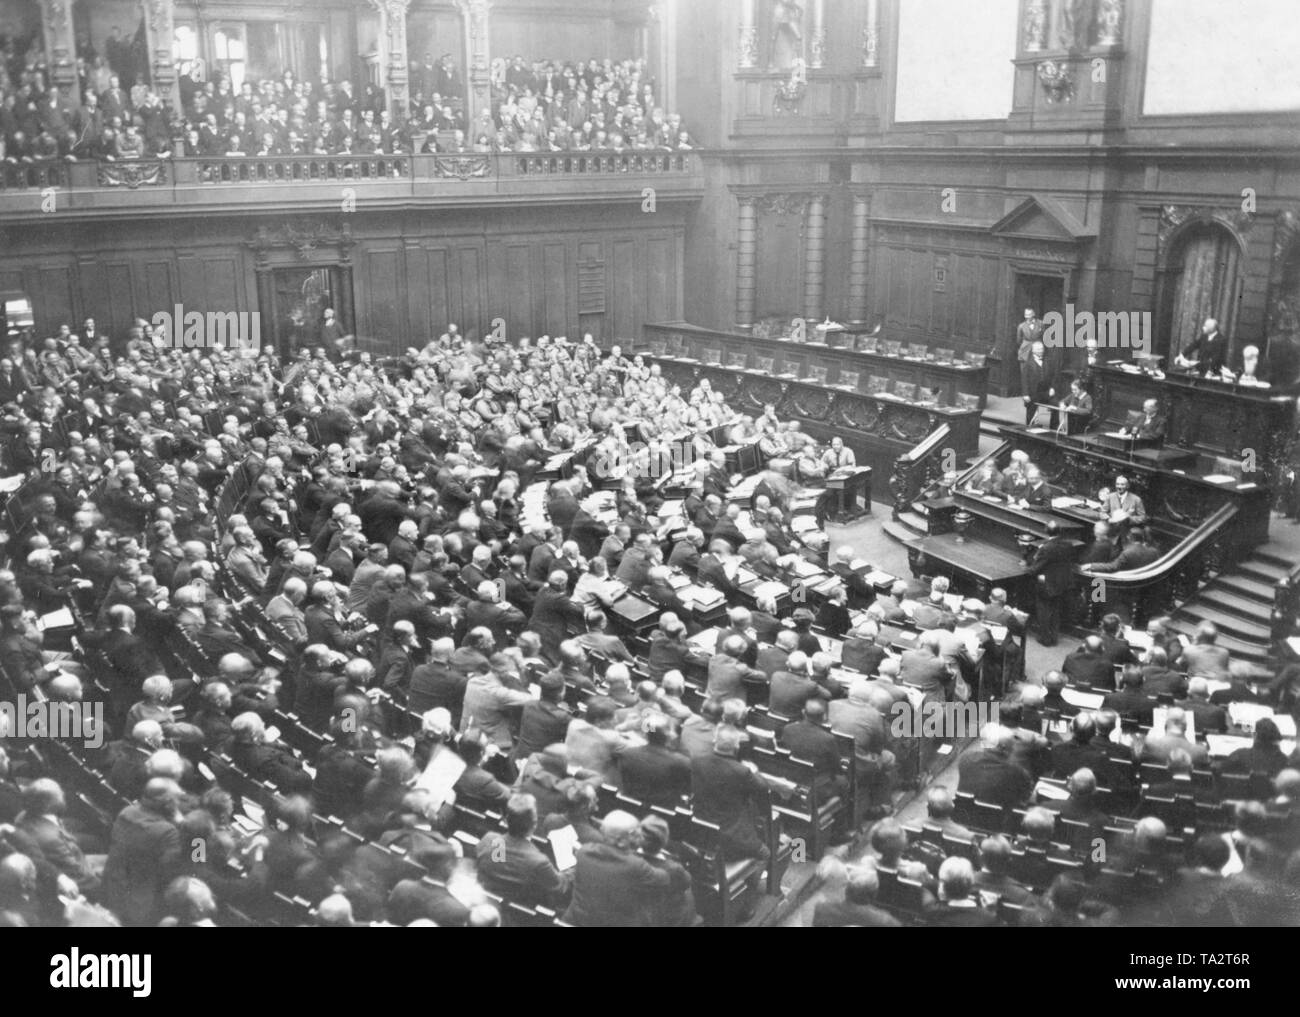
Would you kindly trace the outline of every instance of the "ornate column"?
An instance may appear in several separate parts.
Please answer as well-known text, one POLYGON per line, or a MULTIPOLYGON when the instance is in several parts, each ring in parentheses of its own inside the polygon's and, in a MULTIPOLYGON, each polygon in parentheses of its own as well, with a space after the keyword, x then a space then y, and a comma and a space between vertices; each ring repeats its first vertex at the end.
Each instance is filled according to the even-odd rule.
POLYGON ((740 0, 740 22, 738 42, 738 67, 742 70, 755 68, 757 61, 757 30, 755 24, 755 11, 754 0, 740 0))
POLYGON ((865 26, 863 30, 862 48, 863 52, 863 68, 875 68, 878 64, 879 34, 879 0, 868 0, 865 26))
POLYGON ((489 42, 489 18, 490 0, 454 0, 462 15, 464 23, 465 55, 466 119, 471 139, 477 135, 476 122, 479 117, 491 117, 490 53, 489 42))
POLYGON ((735 327, 740 331, 750 331, 754 324, 757 280, 756 275, 757 251, 757 217, 756 198, 742 194, 738 197, 739 207, 737 230, 737 257, 736 314, 735 327))
POLYGON ((70 105, 79 105, 80 99, 75 62, 76 49, 72 15, 73 0, 42 0, 40 6, 42 17, 45 47, 52 85, 58 87, 62 93, 61 98, 70 105))
POLYGON ((869 230, 868 219, 869 201, 866 193, 852 193, 851 235, 848 289, 848 316, 850 324, 858 325, 866 323, 867 307, 868 254, 869 230))
POLYGON ((170 105, 179 110, 180 96, 175 88, 174 33, 174 0, 145 0, 147 47, 150 55, 150 71, 153 89, 160 97, 165 105, 170 105))
POLYGON ((824 0, 812 0, 811 7, 811 26, 809 34, 809 69, 815 69, 824 68, 825 60, 826 37, 824 0))
POLYGON ((409 111, 409 84, 406 30, 406 17, 410 0, 369 0, 380 15, 381 72, 390 111, 395 118, 405 117, 409 111))
POLYGON ((827 194, 815 194, 809 197, 805 209, 805 262, 803 316, 809 322, 820 321, 825 312, 825 264, 826 208, 828 198, 827 194))

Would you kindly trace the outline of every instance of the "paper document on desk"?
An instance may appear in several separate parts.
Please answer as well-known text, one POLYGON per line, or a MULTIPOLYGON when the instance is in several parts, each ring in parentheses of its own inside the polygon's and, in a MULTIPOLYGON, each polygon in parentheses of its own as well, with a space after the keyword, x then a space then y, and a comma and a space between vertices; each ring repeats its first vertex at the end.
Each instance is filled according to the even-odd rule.
POLYGON ((1254 731, 1260 719, 1268 717, 1273 720, 1283 737, 1296 737, 1296 727, 1294 718, 1288 714, 1275 714, 1271 706, 1264 704, 1241 702, 1235 702, 1228 705, 1228 715, 1235 725, 1249 731, 1254 731))
POLYGON ((1085 503, 1083 499, 1067 496, 1059 496, 1051 499, 1051 503, 1052 507, 1058 509, 1067 508, 1082 507, 1085 503))
POLYGON ((1202 477, 1204 481, 1212 483, 1231 483, 1235 484, 1238 480, 1234 476, 1225 474, 1212 474, 1202 477))
POLYGON ((42 632, 52 629, 67 627, 71 627, 75 624, 71 609, 64 607, 40 616, 37 621, 37 628, 42 632))
POLYGON ((434 814, 450 797, 454 786, 468 766, 458 753, 450 750, 436 752, 416 782, 416 786, 429 792, 430 800, 426 814, 434 814))
POLYGON ((1206 739, 1209 755, 1214 758, 1222 758, 1230 755, 1239 748, 1250 748, 1254 741, 1249 737, 1212 733, 1207 733, 1206 739))
POLYGON ((1035 794, 1040 798, 1051 801, 1064 801, 1069 799, 1070 795, 1069 791, 1056 785, 1040 779, 1035 788, 1035 794))
POLYGON ((552 848, 556 868, 560 871, 566 871, 576 866, 576 851, 579 845, 579 839, 575 829, 571 824, 547 833, 547 838, 552 848))
POLYGON ((791 528, 798 536, 819 529, 815 517, 811 515, 798 515, 791 518, 791 528))
POLYGON ((891 574, 878 569, 873 569, 865 575, 866 581, 874 586, 885 585, 891 585, 897 581, 897 577, 891 574))
POLYGON ((790 592, 783 583, 776 581, 759 582, 752 591, 752 595, 757 601, 767 597, 775 601, 786 595, 790 592))
POLYGON ((1098 693, 1084 692, 1067 686, 1061 693, 1062 697, 1066 702, 1083 710, 1097 710, 1101 708, 1105 695, 1098 693))
POLYGON ((693 636, 688 641, 690 645, 699 649, 706 650, 712 655, 716 646, 719 629, 715 627, 711 627, 700 631, 693 636))

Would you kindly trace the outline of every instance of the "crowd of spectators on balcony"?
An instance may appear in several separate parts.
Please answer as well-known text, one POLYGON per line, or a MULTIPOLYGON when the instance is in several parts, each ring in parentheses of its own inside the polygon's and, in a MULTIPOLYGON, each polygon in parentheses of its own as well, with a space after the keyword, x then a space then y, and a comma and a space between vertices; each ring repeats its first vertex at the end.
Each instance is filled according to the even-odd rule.
POLYGON ((38 42, 24 48, 11 40, 0 41, 4 72, 0 77, 0 162, 15 163, 85 159, 111 161, 171 156, 208 157, 429 153, 580 152, 614 153, 689 150, 694 144, 678 113, 666 113, 641 60, 535 61, 529 64, 520 56, 493 62, 491 109, 466 123, 462 79, 450 56, 411 63, 409 75, 410 116, 405 119, 391 113, 385 90, 376 85, 300 79, 293 71, 237 84, 220 72, 209 78, 178 65, 179 112, 151 87, 138 81, 124 88, 124 78, 102 57, 87 54, 77 61, 80 104, 73 107, 50 83, 48 66, 38 42))

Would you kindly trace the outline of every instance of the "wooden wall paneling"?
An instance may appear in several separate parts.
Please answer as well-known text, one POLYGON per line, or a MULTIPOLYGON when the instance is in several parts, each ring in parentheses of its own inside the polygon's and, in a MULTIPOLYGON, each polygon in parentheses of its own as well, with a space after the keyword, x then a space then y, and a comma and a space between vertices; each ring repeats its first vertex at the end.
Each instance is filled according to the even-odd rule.
POLYGON ((573 245, 569 243, 542 243, 541 248, 541 281, 540 296, 542 308, 540 320, 542 324, 541 331, 551 336, 568 335, 577 319, 576 308, 576 288, 569 285, 573 260, 570 255, 573 245))
POLYGON ((379 348, 396 352, 404 348, 406 335, 404 316, 399 313, 400 303, 398 288, 402 275, 401 270, 402 252, 395 248, 371 248, 365 252, 367 291, 364 298, 365 316, 364 323, 358 323, 360 334, 377 341, 379 348))
POLYGON ((670 235, 647 237, 645 243, 646 257, 645 272, 646 286, 645 321, 667 321, 676 319, 676 273, 675 268, 676 238, 670 235))
POLYGON ((43 264, 30 268, 26 273, 26 291, 33 301, 34 316, 38 330, 47 328, 52 333, 58 324, 65 322, 72 324, 75 319, 73 265, 68 261, 61 264, 43 264))
POLYGON ((463 242, 457 242, 451 251, 452 269, 450 276, 449 320, 458 324, 463 334, 481 336, 491 327, 491 314, 485 314, 483 299, 485 288, 484 270, 485 252, 482 245, 469 245, 463 242))
POLYGON ((610 281, 613 298, 613 317, 609 338, 615 340, 635 339, 638 335, 642 314, 643 280, 637 270, 638 266, 639 245, 636 239, 616 239, 612 241, 613 268, 610 281))
POLYGON ((179 301, 179 291, 173 280, 175 260, 147 259, 143 258, 135 264, 136 286, 136 299, 131 315, 132 319, 140 317, 149 318, 158 311, 172 307, 179 301))

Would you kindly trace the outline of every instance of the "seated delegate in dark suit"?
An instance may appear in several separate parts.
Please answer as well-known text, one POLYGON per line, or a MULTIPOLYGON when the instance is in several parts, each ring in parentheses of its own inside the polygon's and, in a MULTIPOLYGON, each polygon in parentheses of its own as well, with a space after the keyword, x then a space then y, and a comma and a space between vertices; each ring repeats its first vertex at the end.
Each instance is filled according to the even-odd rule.
POLYGON ((720 826, 722 847, 734 858, 754 858, 766 860, 770 853, 760 836, 758 822, 760 811, 768 807, 769 793, 767 785, 758 774, 736 758, 740 747, 740 733, 732 729, 721 726, 716 732, 713 751, 692 758, 692 789, 695 816, 720 826))
POLYGON ((1092 771, 1102 786, 1109 786, 1107 778, 1110 769, 1109 758, 1104 747, 1093 743, 1096 730, 1092 714, 1080 712, 1072 720, 1070 738, 1051 747, 1051 773, 1059 779, 1068 778, 1080 769, 1088 769, 1092 771))
POLYGON ((1002 806, 1019 806, 1026 802, 1033 787, 1033 781, 1026 771, 1011 761, 1013 737, 1010 730, 1000 728, 981 739, 981 747, 967 752, 959 761, 959 793, 971 793, 979 800, 1002 806))
POLYGON ((1134 424, 1121 429, 1121 433, 1144 441, 1158 441, 1164 438, 1167 424, 1166 417, 1159 412, 1159 403, 1155 400, 1147 400, 1144 404, 1142 418, 1134 424))
POLYGON ((1143 688, 1144 681, 1140 665, 1125 665, 1119 691, 1108 694, 1103 701, 1103 709, 1113 710, 1122 717, 1131 717, 1137 719, 1140 724, 1150 725, 1152 721, 1154 702, 1147 697, 1143 688))
POLYGON ((1115 685, 1113 665, 1105 653, 1100 635, 1088 635, 1080 646, 1065 657, 1061 669, 1074 685, 1085 685, 1098 689, 1114 689, 1115 685))
POLYGON ((673 724, 670 718, 661 713, 652 713, 645 716, 640 729, 645 745, 625 749, 618 760, 622 792, 649 805, 676 807, 691 790, 691 761, 688 755, 669 747, 669 739, 673 724))
POLYGON ((577 927, 642 927, 651 925, 661 897, 684 893, 690 887, 690 877, 682 866, 658 867, 636 853, 635 842, 638 831, 638 819, 627 812, 616 810, 606 816, 601 825, 602 842, 591 843, 579 848, 573 876, 573 899, 564 916, 565 921, 577 927))
POLYGON ((873 866, 861 866, 853 869, 849 874, 842 900, 825 900, 815 905, 812 923, 814 927, 901 927, 901 923, 888 912, 874 905, 879 889, 879 875, 873 866))
POLYGON ((567 896, 569 883, 530 839, 537 825, 537 801, 529 794, 517 794, 509 800, 506 809, 506 832, 491 831, 480 840, 477 850, 477 869, 479 881, 488 891, 527 906, 541 904, 554 906, 567 896))

